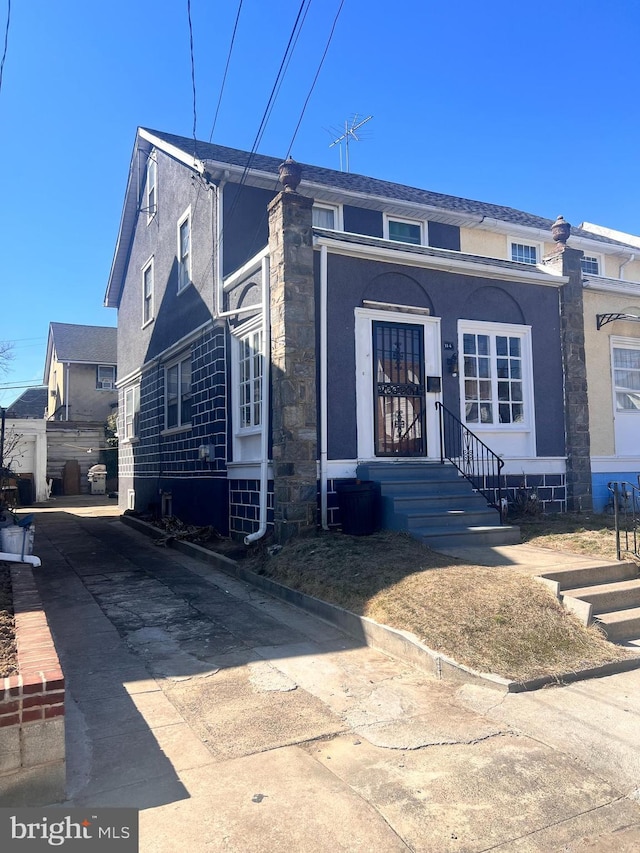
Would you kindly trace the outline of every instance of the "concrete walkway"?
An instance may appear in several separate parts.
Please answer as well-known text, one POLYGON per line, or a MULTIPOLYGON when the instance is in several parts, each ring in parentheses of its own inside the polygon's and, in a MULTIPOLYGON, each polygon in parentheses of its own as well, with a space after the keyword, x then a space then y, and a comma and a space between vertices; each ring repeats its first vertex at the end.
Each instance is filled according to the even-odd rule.
POLYGON ((67 717, 68 805, 139 807, 142 851, 231 851, 235 853, 349 851, 575 851, 630 851, 640 849, 640 808, 635 801, 640 784, 636 761, 640 751, 638 691, 623 702, 614 686, 637 673, 603 679, 600 708, 611 705, 605 727, 586 708, 591 698, 582 698, 584 720, 575 711, 583 685, 508 698, 492 690, 441 683, 340 633, 337 629, 184 556, 158 547, 118 521, 116 508, 94 499, 63 507, 61 498, 36 513, 36 551, 44 564, 35 573, 70 690, 67 717), (613 743, 630 753, 623 772, 615 772, 613 743), (616 734, 627 714, 623 737, 616 734))

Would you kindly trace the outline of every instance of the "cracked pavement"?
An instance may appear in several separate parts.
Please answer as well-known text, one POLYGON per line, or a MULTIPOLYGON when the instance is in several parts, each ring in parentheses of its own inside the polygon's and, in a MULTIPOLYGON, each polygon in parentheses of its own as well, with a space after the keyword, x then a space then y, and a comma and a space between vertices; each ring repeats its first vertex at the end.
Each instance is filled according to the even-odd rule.
MULTIPOLYGON (((590 684, 506 697, 494 689, 439 681, 348 636, 328 624, 176 552, 159 548, 117 519, 115 508, 75 511, 60 504, 52 511, 36 512, 36 551, 44 564, 35 574, 67 680, 68 805, 139 807, 141 851, 219 851, 257 853, 276 851, 422 851, 467 853, 485 851, 628 851, 640 849, 640 825, 637 712, 627 712, 635 681, 618 688, 610 720, 612 747, 584 734, 593 697, 590 684), (619 715, 628 714, 629 726, 620 732, 619 715)), ((607 683, 640 675, 630 673, 599 680, 599 702, 606 707, 607 683)))

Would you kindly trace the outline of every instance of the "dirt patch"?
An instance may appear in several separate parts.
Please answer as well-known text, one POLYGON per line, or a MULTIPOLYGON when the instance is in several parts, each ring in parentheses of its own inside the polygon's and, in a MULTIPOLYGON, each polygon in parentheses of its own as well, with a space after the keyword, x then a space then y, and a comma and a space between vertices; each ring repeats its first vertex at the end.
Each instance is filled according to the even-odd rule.
POLYGON ((7 565, 0 564, 0 677, 5 677, 17 673, 17 652, 15 640, 15 626, 10 569, 7 565))
POLYGON ((466 565, 433 551, 403 533, 383 532, 367 537, 353 537, 338 533, 324 533, 292 542, 271 556, 265 547, 248 562, 252 569, 277 581, 393 627, 412 632, 429 647, 475 669, 518 680, 578 670, 627 657, 629 652, 608 642, 596 627, 585 628, 559 604, 545 586, 506 567, 482 567, 466 565))

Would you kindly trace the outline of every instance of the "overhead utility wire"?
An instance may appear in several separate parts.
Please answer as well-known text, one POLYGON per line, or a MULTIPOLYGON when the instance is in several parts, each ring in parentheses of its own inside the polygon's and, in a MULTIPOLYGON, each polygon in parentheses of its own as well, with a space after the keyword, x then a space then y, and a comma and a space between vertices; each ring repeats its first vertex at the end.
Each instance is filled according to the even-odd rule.
POLYGON ((240 14, 242 8, 243 0, 240 0, 236 16, 235 22, 228 54, 222 81, 220 93, 217 104, 213 123, 210 135, 209 136, 209 143, 212 142, 220 108, 228 72, 236 35, 240 14))
POLYGON ((2 59, 0 62, 0 91, 2 86, 3 71, 7 54, 8 44, 8 39, 10 23, 11 9, 11 0, 8 0, 7 13, 7 17, 5 30, 4 49, 2 59))
POLYGON ((336 13, 326 45, 311 86, 305 101, 287 152, 287 158, 289 158, 309 101, 314 89, 322 68, 330 46, 338 20, 342 10, 345 0, 341 0, 340 4, 336 13))
POLYGON ((193 101, 193 124, 194 160, 196 157, 196 149, 197 145, 196 132, 197 119, 196 104, 196 94, 195 71, 194 54, 193 35, 193 31, 191 15, 191 4, 190 0, 187 0, 187 12, 189 33, 190 47, 191 73, 193 101))

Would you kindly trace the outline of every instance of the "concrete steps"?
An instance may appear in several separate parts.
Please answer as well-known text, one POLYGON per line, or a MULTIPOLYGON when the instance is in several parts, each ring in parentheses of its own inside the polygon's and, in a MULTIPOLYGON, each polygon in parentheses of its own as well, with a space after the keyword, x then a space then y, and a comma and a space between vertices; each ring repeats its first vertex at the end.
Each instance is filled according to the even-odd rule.
POLYGON ((499 512, 488 505, 484 497, 473 490, 471 484, 449 463, 420 461, 415 463, 379 462, 359 465, 357 471, 358 479, 375 481, 380 484, 382 524, 385 529, 404 530, 432 548, 481 545, 485 546, 515 544, 520 542, 519 528, 500 524, 499 512))
POLYGON ((620 562, 569 569, 547 571, 540 577, 557 584, 558 595, 570 611, 574 612, 586 625, 594 621, 601 626, 610 641, 618 643, 640 642, 640 579, 637 566, 631 562, 620 562))

